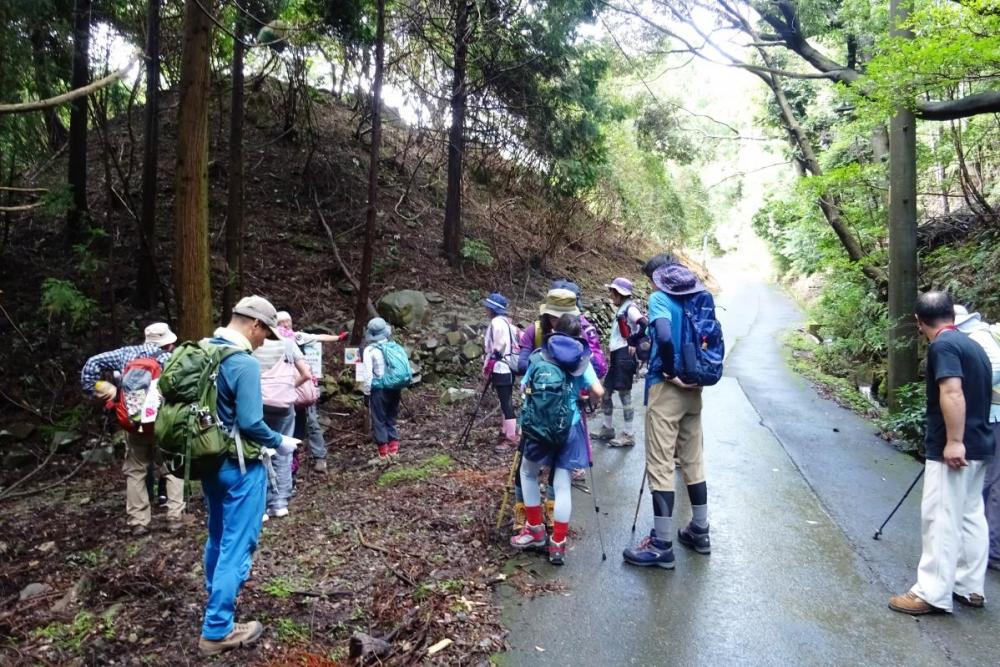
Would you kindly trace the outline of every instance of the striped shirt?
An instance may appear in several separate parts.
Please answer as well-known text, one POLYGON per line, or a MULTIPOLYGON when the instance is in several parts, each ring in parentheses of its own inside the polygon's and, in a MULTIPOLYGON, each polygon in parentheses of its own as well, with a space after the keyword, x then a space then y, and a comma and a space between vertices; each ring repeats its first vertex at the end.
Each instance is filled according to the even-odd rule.
POLYGON ((139 358, 154 358, 161 366, 165 365, 171 353, 156 344, 142 344, 144 345, 128 346, 106 352, 90 357, 82 368, 80 376, 80 383, 83 391, 89 394, 93 393, 96 382, 101 379, 103 373, 110 373, 115 371, 122 372, 128 363, 139 358))

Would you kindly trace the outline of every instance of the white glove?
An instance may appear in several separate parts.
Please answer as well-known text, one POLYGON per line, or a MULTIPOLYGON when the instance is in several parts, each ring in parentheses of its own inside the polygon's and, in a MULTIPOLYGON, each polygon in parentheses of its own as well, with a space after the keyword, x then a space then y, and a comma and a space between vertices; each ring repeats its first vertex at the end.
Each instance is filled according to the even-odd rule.
POLYGON ((297 448, 301 440, 283 435, 281 445, 277 448, 277 452, 283 455, 288 455, 294 452, 297 448))
POLYGON ((261 454, 270 458, 275 456, 278 452, 274 448, 261 447, 261 454))

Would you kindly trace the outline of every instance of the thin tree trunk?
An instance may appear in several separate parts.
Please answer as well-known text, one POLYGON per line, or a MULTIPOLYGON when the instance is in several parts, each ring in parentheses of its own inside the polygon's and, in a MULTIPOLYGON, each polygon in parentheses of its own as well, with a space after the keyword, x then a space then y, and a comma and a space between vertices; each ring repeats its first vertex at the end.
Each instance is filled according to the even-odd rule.
POLYGON ((225 229, 226 277, 222 301, 223 321, 228 321, 231 310, 242 290, 243 272, 244 202, 244 176, 243 141, 244 109, 244 62, 245 48, 240 40, 245 32, 245 22, 241 15, 236 22, 235 33, 240 39, 234 41, 231 79, 232 87, 230 106, 229 169, 227 220, 225 229))
POLYGON ((368 202, 366 216, 365 237, 353 328, 351 339, 354 344, 360 343, 367 316, 371 287, 371 278, 377 221, 378 169, 381 144, 381 133, 382 91, 384 58, 385 0, 377 0, 377 18, 375 52, 375 70, 372 95, 372 132, 368 181, 368 202))
POLYGON ((213 11, 215 3, 207 0, 185 2, 184 43, 181 62, 177 142, 175 243, 176 247, 174 273, 178 318, 178 335, 183 339, 198 339, 211 331, 211 304, 207 166, 208 160, 208 106, 209 58, 212 36, 212 21, 205 11, 213 11))
MULTIPOLYGON (((72 101, 70 117, 68 168, 68 182, 72 196, 72 202, 67 215, 66 241, 70 246, 82 240, 84 219, 87 214, 87 157, 88 99, 84 96, 72 101)), ((91 16, 91 0, 75 0, 73 14, 73 48, 71 88, 76 89, 86 86, 89 82, 89 36, 91 16)))
POLYGON ((155 303, 154 291, 158 288, 156 240, 156 215, 159 132, 160 43, 160 0, 148 0, 147 11, 146 56, 146 99, 144 113, 144 144, 142 182, 142 203, 140 223, 140 241, 137 282, 135 300, 138 307, 147 308, 155 303))
MULTIPOLYGON (((51 97, 53 93, 47 68, 47 59, 53 56, 47 52, 50 46, 46 44, 46 39, 41 29, 37 28, 30 33, 30 40, 32 47, 32 59, 36 86, 38 90, 38 96, 42 99, 51 97)), ((50 150, 55 152, 68 140, 68 131, 59 116, 56 108, 44 108, 43 113, 45 121, 47 142, 50 150)))
POLYGON ((467 0, 458 0, 455 30, 455 43, 452 94, 451 99, 451 126, 449 130, 446 206, 445 211, 443 235, 443 250, 449 264, 455 268, 459 265, 461 258, 461 247, 463 238, 462 219, 462 181, 464 146, 464 120, 466 109, 467 93, 465 80, 468 39, 468 18, 469 6, 467 0))
MULTIPOLYGON (((887 394, 890 411, 899 410, 898 393, 901 386, 916 381, 918 373, 917 340, 913 316, 917 290, 916 179, 916 122, 913 112, 901 106, 890 121, 890 179, 889 202, 889 290, 888 309, 890 328, 888 334, 888 373, 887 394)), ((890 0, 891 36, 912 39, 913 33, 905 26, 913 0, 890 0)))

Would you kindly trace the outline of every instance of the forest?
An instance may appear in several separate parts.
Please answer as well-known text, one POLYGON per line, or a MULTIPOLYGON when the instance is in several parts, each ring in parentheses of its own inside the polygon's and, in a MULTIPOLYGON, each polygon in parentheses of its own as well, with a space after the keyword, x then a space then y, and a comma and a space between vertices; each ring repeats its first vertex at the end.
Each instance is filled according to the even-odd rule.
MULTIPOLYGON (((918 291, 943 288, 989 323, 1000 319, 998 226, 1000 222, 1000 1, 981 0, 2 0, 0 14, 0 325, 6 343, 0 351, 0 656, 23 664, 105 664, 147 646, 153 663, 192 656, 200 535, 162 538, 178 543, 174 557, 159 560, 158 538, 137 542, 117 533, 120 499, 101 490, 116 456, 98 407, 79 392, 76 377, 89 355, 139 341, 148 322, 167 321, 183 341, 210 335, 244 295, 261 294, 317 333, 348 331, 351 346, 402 291, 416 291, 426 312, 400 327, 419 382, 406 395, 414 454, 395 474, 366 469, 367 436, 353 369, 327 358, 321 419, 337 470, 329 480, 306 477, 307 511, 269 536, 247 597, 280 631, 252 656, 262 664, 340 664, 358 632, 396 644, 389 664, 412 664, 446 636, 454 642, 437 657, 458 664, 489 662, 507 647, 494 590, 504 581, 526 596, 553 591, 523 568, 512 574, 492 529, 509 465, 484 447, 452 447, 472 407, 465 387, 478 385, 482 298, 496 290, 511 296, 516 320, 531 322, 551 280, 570 277, 584 288, 584 311, 605 335, 615 318, 604 284, 617 275, 636 276, 645 258, 667 249, 684 257, 709 285, 715 258, 748 256, 762 243, 773 278, 797 297, 810 322, 786 341, 793 366, 844 404, 875 419, 881 432, 903 449, 918 449, 923 427, 923 354, 912 315, 918 291), (360 501, 370 492, 408 532, 381 525, 379 510, 360 501), (461 562, 461 545, 482 547, 482 563, 461 562), (41 580, 47 591, 25 601, 24 586, 41 580), (454 544, 432 544, 427 536, 454 530, 454 544), (451 507, 442 519, 428 505, 444 498, 451 507), (485 516, 477 490, 492 492, 485 516), (30 535, 41 517, 45 535, 30 535)), ((493 437, 482 416, 472 412, 478 444, 493 437)))

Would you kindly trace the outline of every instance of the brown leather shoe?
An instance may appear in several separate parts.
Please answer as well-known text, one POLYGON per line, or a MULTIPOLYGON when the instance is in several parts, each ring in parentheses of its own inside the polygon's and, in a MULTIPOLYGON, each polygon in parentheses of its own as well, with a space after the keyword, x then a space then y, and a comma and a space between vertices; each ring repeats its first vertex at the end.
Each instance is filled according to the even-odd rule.
POLYGON ((262 624, 256 621, 245 623, 235 623, 232 631, 224 638, 220 640, 208 640, 203 637, 199 638, 199 650, 202 656, 213 655, 252 644, 258 640, 262 633, 264 628, 262 624))
POLYGON ((889 608, 895 611, 911 615, 922 615, 936 613, 942 613, 945 611, 931 605, 910 590, 903 594, 890 597, 888 604, 889 608))
POLYGON ((952 598, 961 605, 972 608, 984 608, 985 604, 985 598, 981 595, 977 593, 972 593, 967 596, 964 596, 954 592, 952 598))

